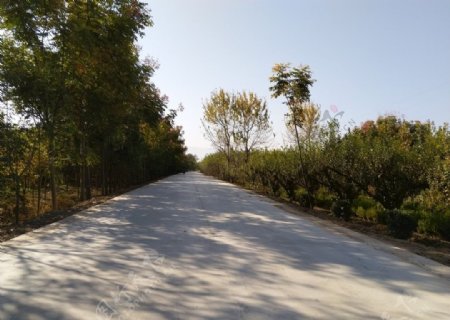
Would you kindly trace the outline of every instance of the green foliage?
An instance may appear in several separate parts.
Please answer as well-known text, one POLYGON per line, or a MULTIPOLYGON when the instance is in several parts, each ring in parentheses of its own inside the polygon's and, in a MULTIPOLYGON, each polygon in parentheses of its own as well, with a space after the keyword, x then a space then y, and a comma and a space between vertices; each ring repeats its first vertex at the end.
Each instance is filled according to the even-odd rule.
POLYGON ((218 152, 223 153, 227 160, 227 179, 231 181, 235 178, 236 172, 233 173, 232 162, 243 160, 246 166, 250 159, 250 153, 254 150, 265 145, 268 141, 272 131, 270 126, 268 109, 265 101, 252 92, 230 93, 222 89, 212 93, 210 98, 203 104, 203 117, 202 122, 205 133, 205 137, 211 142, 218 152))
MULTIPOLYGON (((408 210, 408 216, 419 223, 418 232, 447 238, 449 231, 447 218, 449 205, 448 196, 448 167, 450 134, 447 127, 434 128, 430 123, 409 122, 388 117, 384 117, 368 123, 340 135, 338 123, 334 122, 320 128, 318 134, 309 147, 295 148, 287 148, 279 150, 258 150, 251 153, 249 163, 244 163, 241 153, 235 152, 230 163, 233 181, 268 193, 275 196, 284 196, 305 206, 313 204, 326 208, 331 208, 331 204, 338 199, 347 199, 351 204, 351 210, 337 211, 336 216, 350 218, 352 210, 360 218, 403 229, 408 222, 403 223, 403 215, 399 218, 390 219, 394 209, 408 210), (307 189, 312 190, 313 202, 309 198, 307 189)), ((224 175, 226 162, 222 159, 221 163, 209 157, 208 167, 213 168, 216 176, 224 175)))
POLYGON ((326 209, 330 209, 332 205, 336 200, 336 196, 330 192, 327 188, 322 186, 316 191, 315 195, 315 199, 316 205, 322 208, 326 209))
POLYGON ((426 189, 416 196, 408 198, 403 203, 402 208, 408 210, 415 212, 418 216, 418 232, 422 234, 442 237, 443 238, 450 239, 450 208, 445 194, 436 188, 436 186, 432 186, 431 189, 426 189))
POLYGON ((402 239, 407 239, 411 237, 413 233, 417 228, 417 220, 410 212, 406 211, 395 210, 391 210, 387 212, 388 218, 387 225, 390 232, 394 237, 402 239))
POLYGON ((199 163, 199 167, 202 172, 209 175, 225 180, 227 176, 227 161, 225 156, 221 153, 213 153, 215 154, 210 154, 204 157, 204 159, 199 163))
POLYGON ((331 207, 331 211, 334 216, 338 218, 341 218, 347 221, 350 220, 350 219, 353 214, 350 201, 346 200, 338 199, 333 203, 331 207))
POLYGON ((149 60, 141 61, 136 41, 152 23, 148 10, 143 2, 131 0, 91 1, 15 1, 5 0, 0 3, 0 82, 1 102, 12 106, 17 114, 29 120, 19 127, 1 119, 0 172, 0 211, 9 212, 14 209, 18 223, 18 213, 31 211, 26 206, 33 206, 39 214, 44 207, 43 200, 50 186, 53 209, 73 201, 58 195, 59 191, 77 187, 80 200, 91 198, 94 189, 100 190, 103 195, 159 177, 196 168, 196 159, 187 155, 181 128, 175 126, 176 111, 167 111, 167 100, 151 81, 157 64, 149 60))
POLYGON ((301 187, 295 190, 295 201, 299 203, 302 207, 311 207, 312 205, 310 202, 310 198, 306 189, 305 189, 301 187))
POLYGON ((298 160, 302 185, 307 192, 308 202, 312 208, 314 203, 313 194, 317 187, 314 182, 308 169, 312 169, 311 163, 313 159, 312 146, 312 141, 313 131, 317 128, 317 124, 320 116, 319 107, 309 101, 310 97, 310 88, 316 80, 312 80, 312 73, 309 66, 290 67, 290 64, 275 64, 272 70, 272 76, 270 77, 272 97, 277 98, 281 96, 285 98, 285 103, 289 109, 287 116, 287 126, 293 137, 296 143, 298 160))
MULTIPOLYGON (((448 233, 447 216, 450 203, 450 133, 448 125, 436 128, 432 122, 407 121, 391 116, 380 117, 374 121, 367 121, 360 126, 341 132, 338 120, 332 120, 325 124, 320 122, 320 106, 310 102, 310 89, 314 82, 309 66, 293 68, 288 64, 276 64, 272 70, 270 90, 274 98, 283 97, 288 108, 286 125, 292 144, 286 148, 275 150, 254 150, 248 153, 246 148, 240 149, 230 144, 224 158, 213 154, 202 161, 200 167, 203 171, 264 192, 274 196, 285 197, 304 206, 318 205, 330 209, 338 217, 350 219, 353 211, 363 219, 389 225, 392 232, 401 237, 409 237, 411 228, 415 230, 419 220, 419 232, 446 237, 448 233), (404 210, 410 210, 407 215, 404 210), (401 212, 394 211, 401 208, 401 212)), ((220 91, 211 96, 215 106, 227 105, 226 110, 232 110, 236 96, 220 91)), ((237 136, 232 134, 234 126, 233 121, 225 121, 229 129, 228 140, 232 141, 237 136)), ((205 109, 205 117, 210 112, 205 109)))
POLYGON ((352 201, 352 210, 355 212, 357 216, 366 220, 373 221, 378 221, 378 217, 383 214, 384 208, 377 202, 373 198, 363 195, 361 195, 352 201))
POLYGON ((293 106, 309 101, 310 95, 310 88, 315 80, 312 79, 312 73, 308 65, 301 65, 297 67, 293 67, 289 64, 284 64, 275 64, 272 70, 273 74, 270 78, 271 85, 270 90, 274 99, 283 95, 286 99, 286 105, 293 106))

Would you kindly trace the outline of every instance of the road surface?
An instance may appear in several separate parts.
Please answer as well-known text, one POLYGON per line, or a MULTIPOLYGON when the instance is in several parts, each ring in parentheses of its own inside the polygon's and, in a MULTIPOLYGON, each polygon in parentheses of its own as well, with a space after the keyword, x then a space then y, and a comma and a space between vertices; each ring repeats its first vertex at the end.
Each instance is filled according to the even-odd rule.
POLYGON ((448 282, 401 258, 303 218, 284 212, 271 201, 228 184, 196 173, 174 176, 136 190, 59 222, 4 243, 0 247, 0 319, 202 319, 450 319, 450 286, 448 282))

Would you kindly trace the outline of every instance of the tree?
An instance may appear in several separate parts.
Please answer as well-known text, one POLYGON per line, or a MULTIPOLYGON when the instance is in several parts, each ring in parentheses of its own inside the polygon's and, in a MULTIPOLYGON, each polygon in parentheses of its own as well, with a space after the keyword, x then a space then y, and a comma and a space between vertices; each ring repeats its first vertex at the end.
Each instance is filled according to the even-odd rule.
POLYGON ((248 93, 244 91, 243 93, 238 93, 236 97, 234 105, 232 105, 232 112, 234 124, 234 128, 233 137, 236 143, 237 148, 243 150, 245 154, 245 162, 248 162, 251 151, 252 151, 267 144, 272 132, 270 124, 269 114, 267 108, 267 104, 253 92, 248 93))
POLYGON ((56 143, 57 131, 61 129, 65 95, 64 84, 64 61, 61 56, 58 42, 62 40, 63 30, 61 23, 64 19, 65 1, 26 2, 5 0, 1 3, 0 12, 2 19, 1 28, 4 34, 0 43, 0 54, 2 58, 0 68, 0 81, 7 85, 6 97, 12 100, 21 114, 38 119, 42 124, 43 129, 49 141, 48 153, 51 179, 52 207, 57 209, 56 154, 56 143))
POLYGON ((244 92, 235 94, 226 92, 221 88, 218 92, 213 92, 210 99, 204 105, 204 115, 202 121, 206 138, 215 146, 218 151, 223 153, 226 157, 229 171, 232 158, 233 152, 238 151, 244 152, 245 158, 245 162, 248 162, 251 151, 266 144, 271 135, 271 129, 267 104, 253 92, 244 92))
POLYGON ((211 98, 204 103, 203 108, 203 117, 202 122, 205 132, 205 136, 213 145, 217 150, 225 155, 227 162, 227 170, 229 173, 232 153, 234 146, 233 135, 235 131, 235 125, 233 113, 233 107, 235 104, 236 97, 220 88, 220 91, 216 91, 211 94, 211 98))
MULTIPOLYGON (((66 32, 66 39, 64 48, 71 80, 69 90, 71 97, 68 111, 72 113, 71 117, 75 134, 75 142, 79 147, 76 156, 79 168, 80 199, 85 200, 91 197, 90 183, 92 167, 101 161, 105 165, 106 145, 116 130, 120 130, 123 122, 130 110, 130 106, 142 102, 138 100, 145 86, 142 82, 147 80, 154 71, 147 66, 139 62, 138 51, 134 43, 145 27, 152 25, 149 13, 144 7, 143 3, 135 1, 114 1, 110 2, 80 1, 71 3, 68 9, 69 14, 65 28, 66 32), (92 117, 98 114, 102 117, 92 117)), ((106 177, 102 177, 102 181, 106 182, 106 177)), ((105 191, 105 186, 101 187, 105 191)))
MULTIPOLYGON (((42 1, 21 1, 5 0, 0 2, 0 79, 1 101, 13 106, 20 116, 34 120, 25 128, 12 126, 6 122, 3 132, 11 141, 20 140, 25 147, 15 149, 16 153, 0 152, 8 157, 8 170, 0 167, 0 179, 14 177, 18 192, 22 190, 23 206, 34 201, 25 201, 26 196, 34 198, 34 192, 25 193, 28 185, 37 189, 37 212, 40 213, 41 185, 44 191, 43 206, 46 211, 47 185, 51 190, 52 209, 58 208, 58 198, 62 204, 72 200, 74 195, 68 193, 75 188, 79 200, 89 199, 92 193, 99 190, 105 195, 124 187, 142 183, 155 178, 181 171, 190 160, 186 158, 182 129, 174 125, 175 112, 166 113, 168 101, 151 80, 157 65, 148 59, 141 62, 137 42, 138 37, 142 35, 145 28, 153 24, 145 3, 137 0, 83 1, 52 0, 42 1), (37 159, 32 158, 33 153, 29 150, 37 150, 37 159), (26 157, 19 156, 20 152, 25 153, 26 157), (58 197, 59 193, 67 193, 62 197, 58 197)), ((0 205, 10 208, 12 200, 3 201, 5 194, 14 196, 14 184, 9 182, 5 192, 0 191, 0 205)), ((11 143, 8 149, 16 145, 11 143)))
POLYGON ((306 106, 310 99, 310 88, 314 82, 309 65, 295 67, 291 67, 290 64, 276 64, 272 69, 272 76, 270 77, 272 97, 277 98, 281 96, 285 98, 285 104, 289 107, 288 120, 288 126, 292 127, 294 132, 299 156, 300 169, 303 181, 308 193, 309 200, 311 207, 313 204, 312 187, 307 175, 306 166, 302 148, 303 148, 300 133, 300 129, 304 127, 305 121, 307 118, 305 112, 306 106))

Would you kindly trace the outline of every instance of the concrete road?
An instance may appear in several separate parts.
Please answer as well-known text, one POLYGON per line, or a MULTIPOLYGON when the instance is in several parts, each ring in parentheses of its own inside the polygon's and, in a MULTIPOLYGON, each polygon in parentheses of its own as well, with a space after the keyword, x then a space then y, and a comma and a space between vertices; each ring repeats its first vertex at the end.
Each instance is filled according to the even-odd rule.
POLYGON ((282 211, 270 201, 230 185, 196 173, 171 177, 126 194, 62 221, 4 243, 0 247, 0 319, 262 319, 450 319, 450 283, 399 257, 311 221, 282 211))

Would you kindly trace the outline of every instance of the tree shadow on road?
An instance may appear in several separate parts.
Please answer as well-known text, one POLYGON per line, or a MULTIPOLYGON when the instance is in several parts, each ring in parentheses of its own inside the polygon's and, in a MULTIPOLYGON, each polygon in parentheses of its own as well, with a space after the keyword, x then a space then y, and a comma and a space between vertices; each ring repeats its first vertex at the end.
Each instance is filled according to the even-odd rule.
MULTIPOLYGON (((73 319, 99 317, 103 319, 118 317, 121 313, 131 319, 278 319, 337 318, 345 313, 345 318, 379 319, 383 309, 376 313, 368 307, 376 296, 358 295, 360 289, 369 286, 386 290, 392 297, 415 296, 425 293, 440 295, 444 300, 449 298, 448 286, 436 283, 436 279, 419 268, 409 268, 407 263, 395 257, 281 211, 268 202, 261 201, 261 197, 196 173, 172 177, 131 192, 59 222, 5 243, 0 248, 0 319, 73 319), (98 304, 105 303, 118 313, 98 315, 98 304), (130 279, 135 280, 132 289, 127 288, 127 297, 122 289, 130 284, 130 279), (116 306, 123 293, 127 304, 116 306), (330 305, 329 295, 337 296, 336 302, 330 305), (130 305, 130 296, 137 299, 130 305), (421 288, 420 292, 411 288, 421 288)), ((395 308, 396 301, 392 301, 392 306, 386 306, 386 311, 395 308)), ((397 311, 399 316, 408 316, 407 311, 397 311)), ((434 316, 445 317, 437 311, 434 316)))

